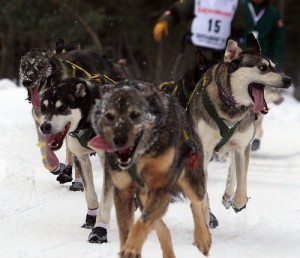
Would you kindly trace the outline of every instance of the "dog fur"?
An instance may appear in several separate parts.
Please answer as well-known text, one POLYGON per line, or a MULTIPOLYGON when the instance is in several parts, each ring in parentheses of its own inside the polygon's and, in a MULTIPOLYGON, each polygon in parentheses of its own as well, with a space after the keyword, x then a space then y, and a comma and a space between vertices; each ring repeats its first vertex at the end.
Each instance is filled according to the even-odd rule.
POLYGON ((204 170, 207 180, 207 166, 213 155, 217 150, 221 153, 230 153, 231 160, 228 177, 236 176, 237 182, 236 191, 232 185, 227 185, 224 196, 228 197, 227 202, 229 207, 233 207, 236 212, 240 211, 245 208, 248 200, 247 193, 247 175, 250 151, 250 145, 255 133, 255 113, 261 112, 266 113, 268 109, 264 96, 264 86, 279 88, 288 88, 292 82, 289 77, 276 73, 275 74, 274 65, 270 59, 261 55, 259 45, 253 34, 249 34, 247 38, 247 50, 243 51, 239 48, 237 42, 229 40, 225 51, 224 62, 217 64, 208 70, 196 86, 189 103, 188 113, 199 136, 203 147, 204 159, 204 170), (222 146, 218 146, 222 139, 222 131, 217 124, 222 122, 228 129, 237 126, 232 135, 222 146), (213 108, 219 118, 218 122, 208 110, 213 108))
POLYGON ((195 168, 191 167, 189 155, 193 156, 192 151, 201 152, 201 146, 197 135, 193 130, 184 111, 173 97, 160 92, 150 84, 139 81, 126 81, 113 85, 107 85, 103 95, 97 102, 92 118, 94 130, 98 134, 88 144, 98 151, 105 150, 105 169, 110 173, 115 186, 114 197, 119 231, 121 251, 120 258, 141 257, 141 249, 151 228, 155 228, 161 243, 163 257, 174 257, 172 245, 169 231, 161 219, 167 209, 173 191, 179 187, 190 200, 195 225, 194 232, 195 244, 204 255, 208 255, 211 243, 211 238, 208 226, 205 221, 203 200, 206 192, 202 156, 195 163, 195 168), (133 198, 136 194, 139 201, 142 213, 139 219, 134 223, 134 209, 133 198), (184 139, 182 132, 186 132, 189 137, 189 141, 184 139))

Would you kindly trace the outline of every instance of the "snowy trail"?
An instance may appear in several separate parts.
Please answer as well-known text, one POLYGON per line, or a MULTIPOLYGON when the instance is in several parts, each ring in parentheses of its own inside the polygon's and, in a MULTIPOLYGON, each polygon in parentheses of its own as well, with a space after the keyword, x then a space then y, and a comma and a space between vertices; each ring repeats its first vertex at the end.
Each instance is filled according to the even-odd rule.
MULTIPOLYGON (((25 101, 26 95, 25 89, 16 87, 14 83, 7 80, 0 80, 0 130, 1 134, 0 143, 0 257, 6 258, 17 257, 21 258, 43 257, 106 258, 117 257, 119 249, 118 234, 114 209, 109 233, 109 243, 101 245, 87 243, 89 231, 80 227, 85 219, 86 208, 84 193, 75 193, 68 190, 68 185, 59 185, 55 180, 55 176, 49 174, 41 164, 39 151, 35 144, 37 140, 33 121, 30 114, 31 106, 25 101)), ((212 232, 213 242, 209 258, 289 258, 300 257, 300 136, 300 105, 287 93, 285 103, 279 106, 270 105, 271 109, 264 122, 265 133, 260 151, 251 154, 248 176, 248 192, 250 199, 245 210, 237 214, 232 209, 227 210, 222 206, 221 199, 224 190, 228 164, 211 162, 209 166, 209 196, 212 210, 219 220, 220 226, 212 232)), ((192 215, 187 201, 171 204, 164 219, 171 231, 176 257, 181 258, 203 257, 193 244, 193 228, 192 215)), ((159 243, 155 234, 151 233, 144 246, 142 254, 146 258, 161 257, 159 243)), ((96 188, 101 192, 102 173, 97 157, 91 157, 95 173, 96 188)), ((63 159, 63 150, 57 154, 63 159)))

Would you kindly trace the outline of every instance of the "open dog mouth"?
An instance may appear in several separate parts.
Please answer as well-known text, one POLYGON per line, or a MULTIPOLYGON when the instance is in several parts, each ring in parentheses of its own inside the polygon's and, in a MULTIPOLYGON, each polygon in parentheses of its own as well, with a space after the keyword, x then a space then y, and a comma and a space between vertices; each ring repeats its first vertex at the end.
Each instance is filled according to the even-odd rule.
POLYGON ((248 91, 250 96, 253 101, 253 109, 252 107, 253 112, 257 113, 258 112, 267 113, 269 108, 268 107, 266 102, 265 99, 264 93, 265 85, 258 83, 250 83, 248 87, 248 91))
POLYGON ((125 147, 117 148, 113 147, 105 142, 105 141, 101 135, 98 135, 91 139, 88 144, 91 148, 103 150, 107 152, 113 153, 117 156, 116 160, 120 169, 124 170, 128 169, 131 165, 134 159, 134 155, 138 145, 142 136, 141 132, 136 138, 134 145, 129 147, 125 147))
POLYGON ((60 149, 63 144, 64 139, 70 127, 71 123, 69 121, 62 131, 56 134, 47 135, 46 138, 47 145, 54 151, 60 149))
POLYGON ((122 169, 128 169, 130 166, 133 160, 133 158, 137 145, 135 145, 135 146, 123 149, 119 149, 119 150, 113 152, 116 154, 117 158, 118 166, 122 169))

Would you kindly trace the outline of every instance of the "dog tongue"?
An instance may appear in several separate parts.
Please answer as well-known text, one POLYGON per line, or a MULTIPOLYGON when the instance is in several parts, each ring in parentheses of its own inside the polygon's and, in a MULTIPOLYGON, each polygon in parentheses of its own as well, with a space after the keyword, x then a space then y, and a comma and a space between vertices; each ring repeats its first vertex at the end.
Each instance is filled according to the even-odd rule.
POLYGON ((56 155, 55 154, 47 144, 46 147, 46 157, 49 165, 52 167, 56 168, 58 166, 59 162, 59 161, 56 155))
POLYGON ((31 99, 32 105, 36 108, 40 109, 40 98, 38 90, 38 87, 32 87, 30 90, 31 95, 31 99))
POLYGON ((93 137, 88 143, 89 146, 94 149, 100 149, 106 151, 113 151, 114 149, 105 142, 101 135, 96 135, 98 136, 93 137))
POLYGON ((252 95, 254 99, 254 105, 252 110, 255 112, 259 112, 264 110, 265 108, 264 96, 262 91, 261 89, 254 86, 252 88, 252 95))

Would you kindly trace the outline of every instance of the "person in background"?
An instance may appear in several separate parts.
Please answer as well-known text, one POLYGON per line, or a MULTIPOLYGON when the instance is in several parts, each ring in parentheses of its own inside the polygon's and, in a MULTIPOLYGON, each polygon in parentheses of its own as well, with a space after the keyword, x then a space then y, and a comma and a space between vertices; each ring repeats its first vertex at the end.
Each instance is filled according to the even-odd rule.
MULTIPOLYGON (((281 73, 284 54, 284 25, 279 13, 275 6, 271 5, 269 0, 244 0, 242 1, 245 12, 246 18, 246 32, 248 33, 252 32, 258 40, 260 44, 262 54, 270 58, 274 62, 276 71, 281 73)), ((260 147, 261 140, 262 136, 262 123, 264 116, 259 114, 257 121, 255 123, 256 130, 256 134, 254 139, 251 144, 251 151, 257 151, 260 147)), ((271 96, 277 96, 281 103, 283 99, 282 95, 278 91, 276 95, 269 90, 266 90, 265 97, 268 103, 268 97, 271 103, 271 96)))
POLYGON ((198 70, 193 75, 196 81, 200 79, 205 70, 216 63, 222 60, 224 51, 228 37, 231 37, 237 40, 243 39, 246 27, 243 7, 240 1, 236 0, 180 0, 173 5, 170 9, 164 12, 155 25, 153 33, 155 41, 160 42, 164 37, 168 37, 169 31, 175 26, 183 21, 187 21, 187 29, 182 40, 181 50, 175 62, 173 80, 178 81, 189 70, 198 70))
POLYGON ((277 71, 281 71, 284 54, 284 25, 279 13, 275 6, 271 5, 269 0, 242 0, 243 6, 245 11, 246 19, 246 33, 252 32, 258 40, 260 44, 261 48, 262 54, 268 57, 275 63, 277 71))

